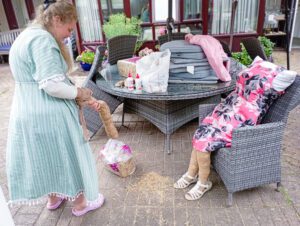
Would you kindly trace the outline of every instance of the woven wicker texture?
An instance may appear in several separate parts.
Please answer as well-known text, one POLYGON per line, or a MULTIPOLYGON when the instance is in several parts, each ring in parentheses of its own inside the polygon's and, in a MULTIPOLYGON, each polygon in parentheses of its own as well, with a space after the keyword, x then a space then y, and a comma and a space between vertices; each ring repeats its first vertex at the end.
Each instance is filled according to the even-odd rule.
MULTIPOLYGON (((275 183, 279 186, 281 181, 281 147, 284 129, 290 111, 294 109, 300 102, 300 76, 297 76, 295 82, 287 89, 285 94, 275 101, 268 111, 261 124, 251 127, 245 127, 234 130, 232 136, 232 144, 231 148, 224 148, 212 153, 212 164, 224 183, 228 193, 228 205, 232 205, 232 194, 237 191, 255 187, 266 184, 275 183)), ((209 113, 214 109, 215 104, 199 105, 199 123, 209 113)))
MULTIPOLYGON (((172 33, 171 35, 171 39, 170 41, 175 40, 183 40, 185 39, 185 35, 188 33, 178 32, 176 33, 172 33)), ((169 37, 169 36, 167 33, 166 35, 162 35, 158 37, 158 41, 160 45, 161 45, 169 41, 169 37)))
MULTIPOLYGON (((93 93, 93 97, 97 99, 98 100, 102 100, 106 102, 110 109, 111 113, 113 113, 116 108, 122 103, 122 99, 111 95, 103 91, 97 86, 95 82, 97 76, 100 76, 98 71, 101 67, 104 54, 105 50, 105 46, 100 46, 96 48, 96 52, 92 67, 83 85, 83 87, 85 87, 91 89, 93 93)), ((86 122, 88 130, 92 132, 92 136, 100 129, 103 124, 101 120, 100 121, 99 113, 91 108, 85 107, 83 110, 84 115, 86 122)))
POLYGON ((253 59, 257 56, 258 56, 264 60, 268 60, 268 59, 260 42, 257 38, 251 37, 253 38, 249 38, 241 40, 241 41, 248 53, 251 58, 253 59))
POLYGON ((118 60, 129 58, 133 56, 137 39, 137 36, 129 35, 120 35, 122 36, 117 36, 110 39, 109 39, 107 43, 108 47, 108 61, 111 65, 116 64, 118 60))

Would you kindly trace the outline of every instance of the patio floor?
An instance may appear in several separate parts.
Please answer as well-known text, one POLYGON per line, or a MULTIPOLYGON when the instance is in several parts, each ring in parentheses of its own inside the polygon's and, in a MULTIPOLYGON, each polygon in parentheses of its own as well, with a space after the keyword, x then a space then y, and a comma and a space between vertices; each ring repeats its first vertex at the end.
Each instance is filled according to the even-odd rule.
MULTIPOLYGON (((127 178, 121 178, 105 170, 101 162, 97 162, 100 185, 99 190, 106 196, 106 201, 103 207, 82 217, 72 217, 71 212, 71 203, 65 203, 59 210, 49 212, 45 207, 45 203, 35 206, 17 206, 10 208, 16 225, 69 226, 128 225, 147 225, 151 226, 162 225, 194 226, 199 225, 290 225, 300 225, 300 148, 299 144, 300 124, 300 105, 290 115, 285 133, 282 160, 282 179, 283 189, 279 192, 274 191, 275 184, 268 185, 235 193, 233 206, 229 208, 225 206, 227 195, 224 185, 216 173, 212 171, 210 178, 213 183, 213 189, 198 201, 185 201, 183 190, 177 191, 172 188, 172 183, 186 171, 189 161, 191 149, 191 138, 198 122, 193 121, 182 127, 171 136, 173 152, 170 156, 164 152, 164 135, 154 126, 142 118, 135 115, 125 114, 125 127, 121 127, 121 119, 122 105, 114 112, 113 118, 121 139, 133 149, 137 163, 136 173, 127 178)), ((0 131, 0 184, 7 199, 8 197, 7 180, 5 170, 5 157, 8 121, 14 88, 14 84, 8 64, 0 64, 0 122, 1 126, 0 131)), ((95 156, 108 139, 102 128, 91 141, 91 146, 95 156)), ((291 55, 291 68, 300 74, 300 51, 293 51, 291 55)), ((274 52, 275 63, 285 66, 285 52, 274 52)), ((79 72, 80 76, 74 77, 79 84, 84 80, 86 74, 79 72)))

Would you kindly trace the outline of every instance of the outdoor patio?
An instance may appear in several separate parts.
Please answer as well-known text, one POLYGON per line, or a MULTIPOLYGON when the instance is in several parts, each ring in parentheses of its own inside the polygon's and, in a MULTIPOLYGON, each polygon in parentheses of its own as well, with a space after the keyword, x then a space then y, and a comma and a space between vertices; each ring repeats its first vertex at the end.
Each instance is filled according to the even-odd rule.
MULTIPOLYGON (((177 179, 186 171, 189 161, 191 149, 191 138, 197 126, 197 121, 193 121, 183 126, 171 136, 173 153, 169 156, 164 150, 164 135, 154 126, 142 118, 135 115, 125 114, 125 127, 121 126, 122 105, 113 114, 114 121, 120 135, 120 139, 129 145, 135 153, 137 168, 135 173, 127 178, 121 178, 107 171, 99 160, 97 163, 100 185, 99 189, 107 199, 103 207, 82 217, 73 217, 71 213, 71 203, 65 203, 60 209, 51 212, 46 209, 46 202, 35 206, 15 206, 10 209, 16 225, 73 226, 132 225, 176 225, 180 226, 219 225, 300 225, 300 137, 300 105, 290 115, 285 133, 282 160, 282 182, 283 186, 280 192, 275 191, 275 184, 268 185, 240 192, 234 194, 233 207, 226 207, 227 192, 222 182, 213 170, 210 177, 213 183, 213 189, 198 201, 185 201, 184 194, 187 190, 175 190, 172 186, 173 182, 177 179)), ((13 96, 14 84, 8 64, 0 64, 0 130, 0 184, 7 199, 8 195, 7 181, 5 169, 5 158, 7 131, 10 108, 13 96)), ((95 157, 108 139, 103 128, 92 138, 91 145, 95 157)), ((291 69, 297 71, 300 75, 300 50, 291 52, 291 69)), ((273 54, 275 63, 286 66, 286 53, 277 51, 273 54)), ((86 73, 80 72, 74 78, 79 85, 84 80, 86 73)))

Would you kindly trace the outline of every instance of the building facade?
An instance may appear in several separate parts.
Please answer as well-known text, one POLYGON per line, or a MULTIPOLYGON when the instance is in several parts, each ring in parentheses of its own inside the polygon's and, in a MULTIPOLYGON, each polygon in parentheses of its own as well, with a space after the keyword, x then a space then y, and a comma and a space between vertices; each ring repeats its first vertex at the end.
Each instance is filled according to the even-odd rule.
MULTIPOLYGON (((279 45, 283 46, 285 38, 285 26, 284 8, 285 0, 238 0, 237 10, 236 11, 233 34, 230 34, 231 6, 232 0, 172 0, 173 4, 172 15, 174 19, 175 28, 174 32, 190 32, 194 34, 209 34, 228 43, 231 35, 233 39, 233 50, 236 51, 240 49, 240 40, 247 37, 256 37, 260 35, 265 35, 269 37, 279 45)), ((87 48, 92 48, 106 41, 102 28, 103 24, 107 21, 110 15, 116 13, 124 12, 127 17, 135 16, 142 20, 142 34, 140 38, 149 46, 154 47, 161 30, 165 28, 168 15, 168 0, 71 0, 76 6, 79 16, 79 20, 77 24, 77 45, 81 50, 87 48)), ((0 30, 10 30, 24 27, 34 16, 35 7, 42 3, 42 0, 0 0, 0 30)), ((296 20, 298 0, 288 0, 289 7, 291 11, 291 30, 293 27, 293 17, 296 20)), ((300 37, 298 25, 294 26, 296 38, 300 37)))

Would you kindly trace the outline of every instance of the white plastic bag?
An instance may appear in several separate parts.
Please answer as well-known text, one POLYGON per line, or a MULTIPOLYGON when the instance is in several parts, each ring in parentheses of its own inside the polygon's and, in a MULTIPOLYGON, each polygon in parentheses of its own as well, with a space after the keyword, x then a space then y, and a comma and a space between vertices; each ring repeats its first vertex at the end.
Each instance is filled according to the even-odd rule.
POLYGON ((136 69, 137 73, 140 75, 142 83, 143 89, 147 92, 151 93, 158 92, 166 92, 167 90, 169 76, 169 72, 170 60, 171 53, 169 49, 167 49, 162 52, 154 52, 148 55, 143 57, 138 61, 137 60, 136 69))
POLYGON ((121 141, 119 141, 115 139, 109 139, 105 146, 101 151, 100 149, 99 158, 101 159, 104 164, 105 168, 117 175, 122 177, 126 177, 132 174, 135 170, 135 161, 134 163, 132 152, 129 146, 125 144, 121 141))

